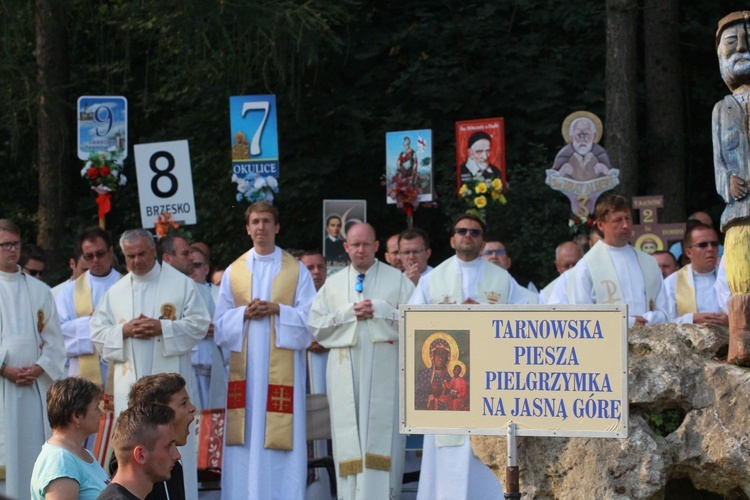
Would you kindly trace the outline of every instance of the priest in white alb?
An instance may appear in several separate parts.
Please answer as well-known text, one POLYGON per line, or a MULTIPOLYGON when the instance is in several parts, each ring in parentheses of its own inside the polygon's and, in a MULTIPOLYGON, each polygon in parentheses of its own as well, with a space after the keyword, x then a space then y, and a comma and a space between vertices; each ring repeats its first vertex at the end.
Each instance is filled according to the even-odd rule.
POLYGON ((51 436, 46 409, 46 392, 52 382, 64 376, 64 346, 58 317, 53 298, 48 286, 35 278, 23 274, 18 263, 20 252, 20 228, 8 219, 0 219, 0 380, 2 392, 0 405, 0 493, 15 499, 30 499, 29 485, 35 460, 46 439, 51 436))
MULTIPOLYGON (((408 304, 527 304, 529 299, 528 291, 516 282, 505 269, 482 258, 482 252, 485 245, 486 225, 482 220, 472 214, 461 214, 453 223, 450 243, 456 254, 438 266, 429 274, 421 278, 408 304)), ((492 471, 474 455, 468 435, 425 435, 421 470, 417 498, 425 500, 440 498, 459 500, 497 499, 503 496, 502 485, 492 471)))
MULTIPOLYGON (((189 352, 206 334, 210 321, 208 311, 193 281, 167 263, 159 264, 156 260, 156 249, 152 235, 144 229, 132 229, 124 232, 120 239, 120 245, 130 272, 109 289, 99 303, 90 320, 91 337, 101 355, 109 364, 109 370, 114 370, 114 403, 116 415, 127 407, 127 400, 131 385, 142 376, 160 373, 179 373, 187 382, 186 389, 191 399, 195 400, 197 396, 194 386, 194 376, 189 352)), ((197 461, 195 436, 191 433, 185 447, 180 450, 184 470, 186 495, 188 499, 197 498, 197 461)))
POLYGON ((628 243, 633 230, 633 226, 630 201, 620 195, 611 195, 599 201, 596 208, 594 217, 599 228, 604 234, 604 238, 595 244, 573 268, 568 298, 569 304, 627 304, 629 317, 628 327, 650 325, 667 322, 668 318, 667 296, 664 289, 662 275, 655 258, 635 248, 628 243))
POLYGON ((690 259, 690 263, 667 277, 664 282, 669 308, 669 321, 674 323, 711 324, 727 327, 729 323, 727 314, 721 310, 718 293, 715 287, 717 279, 719 251, 719 241, 717 232, 713 227, 703 224, 697 224, 688 229, 684 238, 684 247, 685 255, 690 259))
POLYGON ((321 345, 330 349, 327 368, 327 391, 331 415, 333 446, 339 499, 399 499, 404 466, 405 436, 399 434, 398 413, 398 306, 407 302, 414 289, 413 283, 400 271, 375 259, 378 246, 374 229, 368 224, 356 224, 349 229, 344 247, 351 261, 350 265, 327 279, 314 301, 308 322, 311 331, 321 345))
POLYGON ((278 211, 267 202, 255 202, 245 212, 246 228, 254 247, 234 261, 224 273, 215 312, 215 340, 219 346, 231 349, 221 490, 223 499, 255 498, 301 500, 305 496, 307 461, 305 403, 306 351, 312 340, 306 326, 310 305, 315 295, 315 288, 309 272, 298 260, 275 245, 275 237, 279 230, 278 211))
POLYGON ((121 274, 113 267, 114 257, 112 238, 108 232, 98 227, 90 227, 80 234, 78 242, 83 260, 90 268, 75 280, 67 283, 56 299, 57 308, 59 313, 65 345, 66 355, 70 359, 68 375, 83 377, 103 387, 107 379, 107 364, 95 351, 91 336, 89 323, 91 315, 107 290, 121 278, 121 274))

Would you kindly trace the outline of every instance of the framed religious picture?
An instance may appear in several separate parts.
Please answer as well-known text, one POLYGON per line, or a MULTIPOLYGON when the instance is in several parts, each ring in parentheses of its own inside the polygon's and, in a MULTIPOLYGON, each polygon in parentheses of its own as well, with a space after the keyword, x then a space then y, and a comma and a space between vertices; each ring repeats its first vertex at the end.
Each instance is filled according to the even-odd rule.
POLYGON ((331 269, 338 269, 345 266, 349 263, 349 258, 344 248, 347 230, 354 224, 366 222, 366 200, 323 200, 323 212, 322 251, 330 273, 331 269))
POLYGON ((500 179, 502 182, 502 186, 506 186, 506 170, 504 132, 504 122, 503 118, 484 119, 456 122, 456 153, 457 187, 459 192, 463 184, 500 179))
POLYGON ((433 200, 432 145, 432 132, 429 128, 421 130, 386 132, 386 179, 387 195, 386 200, 388 204, 393 204, 409 202, 410 197, 416 196, 418 202, 428 202, 433 200))

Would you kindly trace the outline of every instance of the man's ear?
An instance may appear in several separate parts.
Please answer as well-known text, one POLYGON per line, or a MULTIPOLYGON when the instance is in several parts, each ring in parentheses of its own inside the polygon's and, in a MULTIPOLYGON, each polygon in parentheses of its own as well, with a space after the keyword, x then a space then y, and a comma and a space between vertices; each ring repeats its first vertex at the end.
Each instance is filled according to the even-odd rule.
POLYGON ((145 465, 148 460, 149 452, 143 445, 138 445, 133 448, 132 454, 132 458, 134 462, 140 465, 145 465))

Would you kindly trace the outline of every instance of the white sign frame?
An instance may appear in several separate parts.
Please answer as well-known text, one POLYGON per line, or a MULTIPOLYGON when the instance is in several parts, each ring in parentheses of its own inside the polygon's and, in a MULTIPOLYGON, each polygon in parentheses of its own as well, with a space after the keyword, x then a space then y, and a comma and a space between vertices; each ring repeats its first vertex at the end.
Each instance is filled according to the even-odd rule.
MULTIPOLYGON (((400 433, 409 434, 506 435, 509 422, 516 424, 516 436, 626 438, 628 434, 628 398, 627 379, 628 373, 627 306, 623 304, 607 305, 478 305, 452 304, 413 305, 402 304, 399 308, 399 411, 400 433), (609 328, 607 347, 618 349, 608 359, 620 364, 611 368, 618 376, 612 385, 619 388, 619 394, 613 394, 620 402, 621 415, 619 429, 593 430, 581 427, 586 424, 585 419, 575 419, 576 430, 566 429, 564 425, 543 428, 529 425, 529 419, 493 416, 485 421, 490 425, 477 425, 470 423, 485 418, 479 415, 475 404, 471 411, 437 411, 417 409, 417 367, 415 356, 419 356, 416 331, 469 330, 472 346, 469 355, 472 361, 477 350, 480 356, 488 356, 488 347, 476 338, 482 335, 484 326, 479 326, 467 321, 466 313, 483 319, 489 313, 498 318, 511 317, 520 313, 532 316, 549 315, 603 314, 609 325, 619 325, 620 332, 615 331, 617 327, 609 328), (450 425, 429 425, 424 422, 434 422, 437 414, 442 423, 450 419, 450 425), (414 409, 407 414, 407 403, 414 409)), ((483 389, 475 382, 481 379, 481 374, 472 374, 472 370, 480 371, 483 364, 476 367, 465 367, 471 377, 469 387, 472 406, 483 389)), ((588 393, 581 393, 581 397, 588 397, 588 393)), ((601 358, 596 358, 595 362, 602 363, 601 358)), ((498 344, 498 348, 507 346, 498 344)), ((424 357, 424 345, 421 350, 424 357)))
POLYGON ((180 140, 165 142, 134 145, 134 153, 138 185, 142 227, 153 229, 161 213, 167 212, 172 214, 171 220, 182 225, 197 224, 197 218, 193 187, 192 175, 188 140, 180 140))

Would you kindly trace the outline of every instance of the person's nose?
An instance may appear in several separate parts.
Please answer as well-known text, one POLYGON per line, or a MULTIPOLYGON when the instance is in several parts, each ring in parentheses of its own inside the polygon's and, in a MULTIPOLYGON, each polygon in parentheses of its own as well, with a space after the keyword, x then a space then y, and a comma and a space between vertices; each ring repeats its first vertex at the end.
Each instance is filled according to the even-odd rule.
POLYGON ((748 31, 743 31, 738 38, 737 48, 737 52, 748 52, 748 47, 750 43, 748 40, 748 31))

